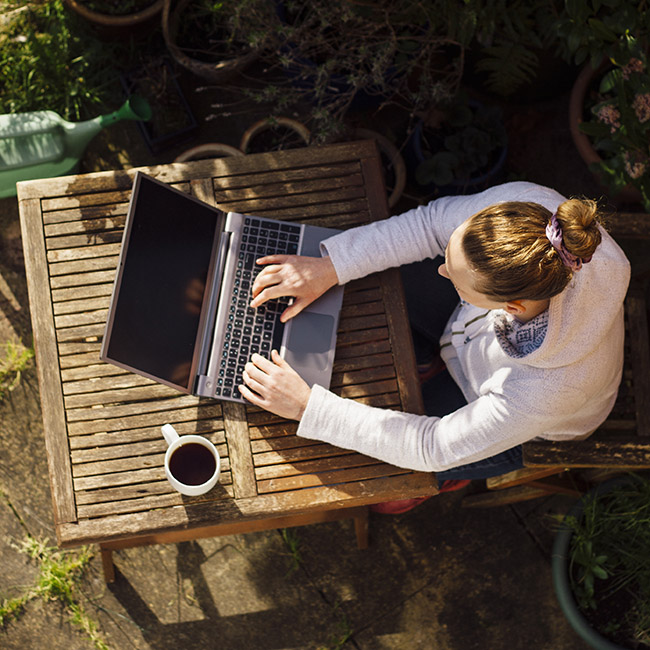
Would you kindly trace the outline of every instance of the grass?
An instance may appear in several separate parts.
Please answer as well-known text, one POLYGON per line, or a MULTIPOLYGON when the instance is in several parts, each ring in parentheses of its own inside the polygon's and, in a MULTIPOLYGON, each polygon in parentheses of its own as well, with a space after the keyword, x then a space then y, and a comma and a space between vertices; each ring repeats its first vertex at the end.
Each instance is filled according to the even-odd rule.
POLYGON ((280 530, 283 541, 287 547, 290 564, 286 575, 290 575, 297 571, 302 561, 300 553, 300 542, 299 537, 294 528, 289 529, 285 528, 280 530))
POLYGON ((47 601, 60 601, 67 611, 71 623, 87 635, 97 650, 109 650, 109 646, 103 641, 98 631, 96 622, 89 617, 78 598, 78 586, 85 570, 93 557, 93 553, 89 547, 83 547, 79 552, 63 551, 47 546, 47 541, 40 541, 28 535, 22 542, 15 544, 15 548, 38 563, 39 573, 34 585, 18 597, 3 600, 0 606, 0 626, 4 627, 11 621, 19 617, 28 602, 38 598, 47 601))
POLYGON ((13 391, 20 382, 22 374, 28 367, 34 356, 34 350, 25 346, 19 342, 8 342, 4 344, 4 355, 0 360, 0 399, 4 397, 7 393, 13 391))
POLYGON ((102 112, 116 109, 123 101, 118 73, 133 63, 138 51, 130 39, 112 42, 102 42, 93 33, 88 25, 64 6, 63 0, 45 0, 38 2, 22 2, 18 0, 0 0, 0 114, 47 110, 53 110, 66 120, 77 121, 91 118, 102 112))

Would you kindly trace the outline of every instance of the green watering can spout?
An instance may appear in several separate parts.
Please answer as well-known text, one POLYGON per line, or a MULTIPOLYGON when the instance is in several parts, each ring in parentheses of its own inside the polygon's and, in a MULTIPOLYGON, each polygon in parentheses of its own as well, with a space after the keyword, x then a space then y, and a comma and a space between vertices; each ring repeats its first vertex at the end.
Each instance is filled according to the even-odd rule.
POLYGON ((53 111, 37 111, 25 113, 0 115, 0 198, 16 196, 16 183, 20 181, 64 175, 75 171, 87 145, 102 129, 121 120, 150 120, 152 113, 152 109, 145 99, 137 95, 131 95, 119 109, 111 113, 81 122, 69 122, 53 111))
POLYGON ((151 119, 152 115, 152 110, 148 102, 142 97, 138 95, 131 95, 118 110, 106 115, 98 117, 101 127, 103 128, 121 120, 126 120, 147 121, 151 119))

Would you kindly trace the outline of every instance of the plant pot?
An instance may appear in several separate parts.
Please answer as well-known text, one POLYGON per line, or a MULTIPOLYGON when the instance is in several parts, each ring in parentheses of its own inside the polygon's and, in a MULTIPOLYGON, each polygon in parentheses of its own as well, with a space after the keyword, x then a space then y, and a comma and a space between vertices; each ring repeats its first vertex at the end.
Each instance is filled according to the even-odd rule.
POLYGON ((77 0, 65 0, 68 7, 78 15, 90 23, 95 29, 98 34, 110 37, 117 37, 135 32, 146 26, 153 25, 155 20, 162 10, 164 0, 152 0, 152 4, 139 11, 133 13, 118 15, 97 12, 90 9, 77 0))
POLYGON ((221 143, 205 143, 191 148, 178 155, 173 162, 185 162, 193 160, 209 159, 232 156, 244 156, 243 152, 235 147, 221 143))
POLYGON ((369 129, 358 128, 353 131, 354 136, 361 139, 373 139, 379 147, 384 168, 384 174, 387 191, 389 191, 388 202, 389 207, 393 208, 400 198, 405 188, 407 174, 404 160, 396 146, 387 138, 381 134, 369 129), (392 176, 392 183, 390 180, 392 176))
MULTIPOLYGON (((504 166, 507 155, 507 144, 495 149, 492 157, 488 165, 472 174, 467 179, 457 179, 446 185, 438 185, 434 183, 419 186, 426 191, 442 196, 447 195, 454 195, 478 192, 493 184, 495 179, 504 166)), ((408 163, 412 176, 415 177, 415 169, 427 159, 423 145, 423 141, 425 125, 423 121, 418 121, 407 143, 408 163)))
POLYGON ((121 76, 122 86, 128 95, 136 93, 145 98, 151 106, 153 114, 151 120, 144 122, 138 122, 138 127, 150 152, 155 155, 172 146, 191 138, 198 129, 198 125, 177 81, 172 67, 168 59, 159 59, 121 76))
MULTIPOLYGON (((597 77, 606 68, 602 66, 596 70, 588 63, 580 72, 571 90, 569 106, 569 123, 572 140, 580 156, 603 188, 608 189, 602 178, 598 173, 593 171, 593 166, 602 163, 603 159, 596 150, 588 136, 580 130, 580 125, 583 121, 585 102, 589 88, 597 77)), ((642 203, 642 196, 639 190, 632 185, 628 185, 613 197, 621 203, 642 203)))
POLYGON ((183 51, 177 44, 180 22, 187 7, 192 0, 180 0, 173 10, 171 8, 172 0, 164 0, 162 15, 162 28, 164 40, 172 58, 180 65, 198 76, 209 81, 217 83, 224 83, 247 68, 258 58, 259 54, 257 50, 244 51, 240 56, 225 59, 216 63, 210 63, 193 58, 183 51))
POLYGON ((267 151, 274 151, 295 148, 309 145, 311 140, 311 132, 304 124, 291 118, 281 116, 270 119, 262 119, 256 122, 245 131, 242 137, 239 148, 244 153, 253 153, 267 151))
POLYGON ((602 495, 630 481, 630 477, 618 477, 598 485, 580 499, 571 509, 560 526, 555 538, 552 553, 552 577, 557 598, 561 608, 567 620, 578 635, 592 648, 599 650, 632 650, 632 646, 627 647, 621 646, 604 637, 591 626, 577 604, 571 588, 570 579, 570 547, 573 531, 567 523, 568 519, 572 517, 578 520, 582 518, 586 501, 596 494, 602 495))

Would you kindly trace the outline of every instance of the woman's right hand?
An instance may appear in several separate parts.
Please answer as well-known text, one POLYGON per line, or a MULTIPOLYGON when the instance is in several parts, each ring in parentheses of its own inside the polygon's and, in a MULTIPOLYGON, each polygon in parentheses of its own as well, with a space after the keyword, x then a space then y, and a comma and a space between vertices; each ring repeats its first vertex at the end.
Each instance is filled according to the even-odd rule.
POLYGON ((286 296, 294 297, 293 303, 281 315, 281 321, 285 322, 299 313, 307 306, 323 294, 330 288, 339 282, 333 265, 329 257, 312 257, 289 255, 270 255, 258 259, 255 263, 266 266, 255 279, 252 292, 253 299, 249 305, 254 308, 258 307, 268 300, 286 296))

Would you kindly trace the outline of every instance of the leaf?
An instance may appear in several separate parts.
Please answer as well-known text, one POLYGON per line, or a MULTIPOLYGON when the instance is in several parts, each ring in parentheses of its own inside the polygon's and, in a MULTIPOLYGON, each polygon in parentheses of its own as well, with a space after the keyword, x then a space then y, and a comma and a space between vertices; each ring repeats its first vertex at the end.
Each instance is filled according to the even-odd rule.
POLYGON ((594 566, 593 569, 593 574, 597 577, 601 579, 605 579, 609 576, 606 570, 599 566, 594 566))
POLYGON ((443 151, 422 162, 416 169, 416 181, 421 185, 428 185, 432 183, 438 186, 442 186, 449 185, 454 179, 454 175, 453 171, 458 161, 457 157, 453 153, 443 151))

